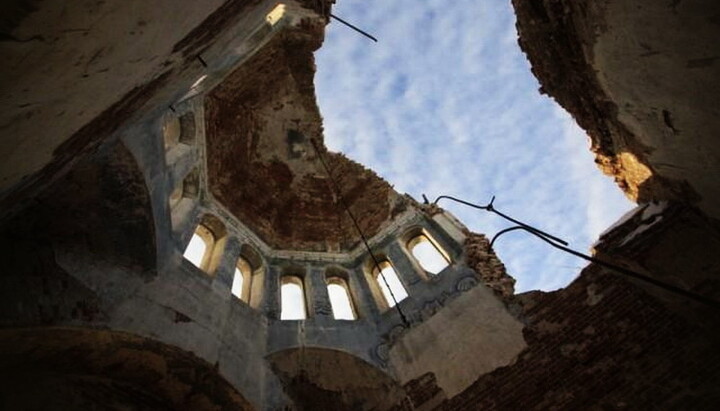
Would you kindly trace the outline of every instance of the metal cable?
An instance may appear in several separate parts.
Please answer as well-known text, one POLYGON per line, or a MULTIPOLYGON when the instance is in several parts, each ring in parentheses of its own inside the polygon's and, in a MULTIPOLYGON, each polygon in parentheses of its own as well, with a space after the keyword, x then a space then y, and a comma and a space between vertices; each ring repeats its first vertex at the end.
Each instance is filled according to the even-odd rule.
POLYGON ((372 251, 372 250, 360 226, 341 193, 340 189, 331 172, 314 139, 310 139, 314 149, 324 168, 328 175, 333 187, 333 190, 348 214, 354 225, 364 245, 371 257, 375 266, 378 271, 378 275, 382 278, 387 288, 394 303, 394 306, 398 312, 404 324, 409 325, 407 318, 402 311, 394 294, 381 270, 379 261, 372 251))
MULTIPOLYGON (((504 229, 498 232, 492 239, 489 245, 491 250, 497 238, 506 233, 517 230, 523 230, 534 235, 552 246, 565 252, 588 261, 607 267, 627 276, 643 281, 663 289, 680 295, 716 309, 720 309, 720 302, 712 299, 666 283, 637 272, 576 251, 567 247, 567 242, 509 217, 493 208, 494 195, 488 206, 481 206, 474 204, 449 196, 439 196, 432 204, 436 205, 439 200, 446 198, 471 207, 492 212, 493 212, 519 225, 504 229)), ((427 197, 423 194, 426 205, 429 203, 427 197)))
MULTIPOLYGON (((485 206, 480 206, 451 196, 441 195, 435 199, 435 200, 432 204, 436 205, 440 199, 448 199, 474 208, 492 212, 514 223, 527 229, 528 230, 551 240, 567 246, 567 242, 561 239, 543 231, 524 223, 514 219, 500 212, 493 207, 495 196, 493 196, 490 202, 485 206)), ((423 193, 422 196, 426 204, 429 204, 428 198, 423 193)))
POLYGON ((500 236, 505 233, 519 229, 526 231, 532 234, 556 248, 583 259, 609 268, 631 277, 644 281, 671 292, 678 294, 714 308, 720 309, 720 303, 712 299, 672 285, 634 271, 579 252, 555 243, 521 226, 516 226, 498 232, 490 243, 491 249, 495 240, 500 236))

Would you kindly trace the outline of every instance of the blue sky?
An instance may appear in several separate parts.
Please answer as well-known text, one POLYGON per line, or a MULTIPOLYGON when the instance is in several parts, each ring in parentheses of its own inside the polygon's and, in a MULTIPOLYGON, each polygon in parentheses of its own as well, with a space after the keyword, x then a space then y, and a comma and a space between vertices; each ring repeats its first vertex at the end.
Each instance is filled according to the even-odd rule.
MULTIPOLYGON (((328 26, 325 43, 316 54, 317 73, 316 85, 320 109, 324 119, 326 145, 331 150, 341 152, 376 171, 402 193, 408 193, 420 201, 424 192, 431 200, 442 194, 453 195, 475 203, 486 204, 494 194, 496 209, 567 240, 573 248, 586 253, 599 234, 633 206, 609 178, 603 175, 594 164, 587 137, 566 112, 548 97, 538 94, 539 85, 517 43, 514 15, 509 0, 410 1, 406 0, 340 0, 332 13, 361 27, 379 39, 376 44, 335 21, 328 26)), ((551 290, 568 285, 586 263, 561 252, 524 233, 516 232, 503 236, 494 247, 510 273, 517 280, 516 291, 551 290)), ((509 224, 497 216, 451 203, 440 203, 473 230, 491 236, 509 224)))

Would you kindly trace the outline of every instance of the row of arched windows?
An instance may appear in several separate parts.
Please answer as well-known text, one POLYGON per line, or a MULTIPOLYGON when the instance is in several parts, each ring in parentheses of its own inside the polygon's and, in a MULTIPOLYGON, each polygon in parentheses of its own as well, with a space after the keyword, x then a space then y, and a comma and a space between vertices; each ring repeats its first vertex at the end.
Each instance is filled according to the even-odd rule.
MULTIPOLYGON (((194 232, 184 254, 185 258, 205 272, 213 274, 220 261, 226 238, 225 228, 219 220, 212 216, 205 216, 194 232)), ((254 251, 248 249, 242 252, 235 267, 232 288, 233 295, 252 306, 258 305, 263 282, 258 280, 256 273, 262 275, 260 259, 254 251)), ((417 263, 428 276, 438 275, 451 261, 446 253, 423 231, 414 230, 406 238, 406 246, 417 263)), ((377 267, 370 267, 373 291, 380 305, 389 308, 408 297, 408 292, 389 259, 383 258, 377 267)), ((163 125, 164 144, 169 157, 175 158, 196 143, 195 115, 192 111, 178 116, 168 116, 163 125)), ((305 318, 306 314, 303 284, 299 277, 287 276, 281 285, 281 317, 289 319, 293 317, 305 318), (285 307, 297 307, 291 310, 285 307)), ((328 293, 335 319, 357 319, 357 314, 347 281, 340 277, 332 277, 327 280, 328 293)), ((169 201, 170 209, 179 208, 184 200, 197 198, 199 189, 199 173, 197 167, 186 175, 170 195, 169 201)))
MULTIPOLYGON (((231 291, 237 298, 254 307, 259 304, 262 281, 258 278, 264 271, 261 267, 261 260, 257 254, 247 246, 243 247, 235 265, 231 291)), ((204 222, 198 225, 184 253, 184 257, 200 269, 211 274, 222 250, 218 250, 218 227, 210 227, 217 218, 205 216, 204 222)), ((390 308, 408 297, 408 291, 388 258, 382 258, 377 265, 370 269, 373 285, 382 301, 381 306, 390 308)), ((451 263, 446 253, 423 232, 411 236, 407 243, 407 247, 418 265, 431 277, 437 275, 451 263)), ((301 320, 307 318, 307 308, 304 283, 301 275, 284 275, 280 281, 281 320, 301 320)), ((326 279, 327 290, 334 318, 338 320, 354 320, 358 318, 357 310, 347 280, 339 275, 329 275, 326 279)))
MULTIPOLYGON (((280 296, 281 300, 281 320, 304 320, 307 316, 307 311, 305 297, 305 292, 302 278, 293 275, 289 276, 283 276, 281 280, 280 296)), ((344 278, 336 276, 329 276, 326 280, 326 286, 333 317, 337 320, 354 320, 358 318, 357 312, 351 296, 348 284, 344 278)))

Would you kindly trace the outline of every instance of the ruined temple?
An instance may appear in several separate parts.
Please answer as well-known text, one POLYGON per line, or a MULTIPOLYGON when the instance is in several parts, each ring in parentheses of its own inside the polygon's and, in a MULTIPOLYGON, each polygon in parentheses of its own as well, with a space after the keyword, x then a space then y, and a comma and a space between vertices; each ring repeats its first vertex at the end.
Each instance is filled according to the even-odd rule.
POLYGON ((638 206, 600 236, 594 257, 621 269, 591 262, 568 287, 552 292, 515 293, 512 280, 484 234, 471 232, 449 212, 398 192, 370 169, 324 147, 322 119, 314 94, 314 51, 321 47, 334 0, 223 0, 166 2, 11 0, 0 6, 3 55, 0 136, 0 409, 286 409, 325 410, 719 409, 720 405, 720 187, 720 6, 711 0, 525 0, 514 0, 520 44, 544 93, 555 99, 590 136, 597 163, 638 206), (302 313, 289 319, 284 313, 285 289, 297 291, 302 313), (439 268, 428 267, 414 250, 421 245, 439 256, 439 268), (338 290, 348 311, 341 316, 329 289, 338 290), (202 251, 190 256, 190 243, 202 251))

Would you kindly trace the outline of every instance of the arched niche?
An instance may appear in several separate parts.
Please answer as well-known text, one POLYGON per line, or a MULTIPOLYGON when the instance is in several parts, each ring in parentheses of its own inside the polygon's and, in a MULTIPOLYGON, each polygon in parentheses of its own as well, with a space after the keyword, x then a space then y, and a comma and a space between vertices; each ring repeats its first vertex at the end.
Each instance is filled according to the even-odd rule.
POLYGON ((171 211, 175 208, 184 200, 188 200, 197 199, 200 191, 200 180, 198 168, 196 167, 186 175, 182 181, 171 193, 169 197, 169 204, 171 211))
POLYGON ((196 129, 195 116, 193 112, 188 112, 178 116, 173 113, 167 113, 163 121, 162 131, 164 146, 166 150, 170 150, 179 144, 191 145, 194 144, 196 137, 196 129))

